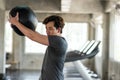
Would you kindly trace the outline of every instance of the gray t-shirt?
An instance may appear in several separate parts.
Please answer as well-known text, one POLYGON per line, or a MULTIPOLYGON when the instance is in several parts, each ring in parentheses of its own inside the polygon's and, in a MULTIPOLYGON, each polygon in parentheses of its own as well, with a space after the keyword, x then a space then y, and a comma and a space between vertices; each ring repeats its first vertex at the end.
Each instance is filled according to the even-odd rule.
POLYGON ((64 63, 66 54, 67 46, 68 46, 66 41, 63 37, 57 36, 48 36, 49 44, 49 45, 46 51, 43 63, 41 74, 41 80, 64 80, 63 71, 64 63))

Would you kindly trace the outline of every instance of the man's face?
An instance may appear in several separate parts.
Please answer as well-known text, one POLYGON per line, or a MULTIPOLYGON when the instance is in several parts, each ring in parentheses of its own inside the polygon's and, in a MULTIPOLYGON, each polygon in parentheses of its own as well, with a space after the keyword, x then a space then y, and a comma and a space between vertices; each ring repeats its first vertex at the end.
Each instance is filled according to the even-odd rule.
POLYGON ((59 29, 56 29, 54 26, 54 22, 50 21, 52 22, 48 22, 46 25, 46 31, 47 35, 58 35, 56 34, 60 33, 59 29))

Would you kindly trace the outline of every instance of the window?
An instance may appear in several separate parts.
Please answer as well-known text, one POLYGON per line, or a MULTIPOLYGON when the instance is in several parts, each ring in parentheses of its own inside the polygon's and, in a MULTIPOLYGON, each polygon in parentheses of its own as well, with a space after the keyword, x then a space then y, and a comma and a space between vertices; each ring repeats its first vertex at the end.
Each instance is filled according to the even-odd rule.
POLYGON ((118 61, 120 61, 120 29, 119 31, 120 23, 120 15, 115 15, 115 24, 114 29, 115 33, 114 34, 114 41, 115 39, 114 43, 115 47, 114 48, 114 59, 118 61))
MULTIPOLYGON (((46 46, 43 45, 33 41, 26 37, 25 38, 25 53, 44 53, 46 49, 46 46)), ((42 23, 38 23, 38 26, 36 27, 36 31, 42 34, 47 34, 45 33, 46 29, 45 31, 45 27, 42 23)))
POLYGON ((13 41, 12 36, 13 36, 12 33, 12 29, 9 22, 6 22, 5 27, 5 52, 13 53, 12 52, 12 39, 13 41))
MULTIPOLYGON (((88 39, 88 30, 87 32, 88 28, 88 24, 86 23, 65 23, 65 27, 64 27, 62 35, 64 36, 68 43, 68 50, 80 50, 81 46, 82 48, 83 43, 85 43, 88 39)), ((25 53, 44 53, 46 49, 46 46, 42 45, 38 43, 34 42, 31 40, 27 38, 25 38, 25 53)), ((46 32, 44 25, 41 23, 39 23, 37 28, 36 31, 40 32, 42 34, 46 34, 45 30, 46 32)))
POLYGON ((83 45, 88 39, 88 24, 86 23, 65 23, 65 26, 63 30, 63 35, 66 39, 68 43, 68 50, 80 50, 80 49, 83 45))

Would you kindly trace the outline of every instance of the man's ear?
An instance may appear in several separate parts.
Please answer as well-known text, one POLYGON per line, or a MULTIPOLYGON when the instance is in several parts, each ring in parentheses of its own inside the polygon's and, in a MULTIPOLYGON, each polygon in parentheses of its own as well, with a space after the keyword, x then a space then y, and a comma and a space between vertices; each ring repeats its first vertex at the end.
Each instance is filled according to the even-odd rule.
POLYGON ((61 32, 61 28, 59 26, 58 31, 60 34, 61 32))

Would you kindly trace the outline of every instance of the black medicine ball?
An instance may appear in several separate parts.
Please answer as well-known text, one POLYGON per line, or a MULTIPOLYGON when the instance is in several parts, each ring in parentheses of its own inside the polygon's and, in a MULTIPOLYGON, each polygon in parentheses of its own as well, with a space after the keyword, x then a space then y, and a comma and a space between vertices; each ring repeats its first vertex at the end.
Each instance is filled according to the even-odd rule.
MULTIPOLYGON (((12 9, 11 10, 9 13, 12 17, 15 17, 18 11, 19 15, 19 22, 21 23, 28 28, 34 31, 35 31, 38 21, 35 14, 32 10, 32 9, 27 6, 17 6, 12 9)), ((16 33, 21 36, 25 36, 24 35, 15 25, 11 24, 11 26, 16 33)))

